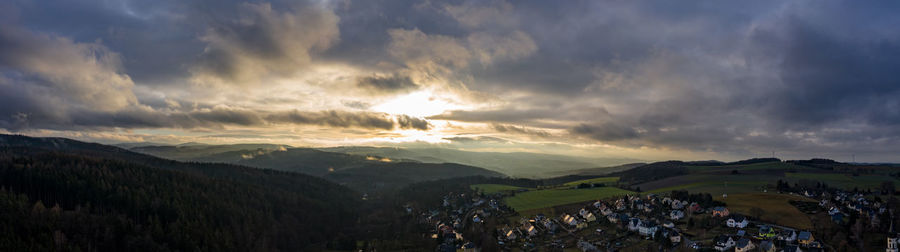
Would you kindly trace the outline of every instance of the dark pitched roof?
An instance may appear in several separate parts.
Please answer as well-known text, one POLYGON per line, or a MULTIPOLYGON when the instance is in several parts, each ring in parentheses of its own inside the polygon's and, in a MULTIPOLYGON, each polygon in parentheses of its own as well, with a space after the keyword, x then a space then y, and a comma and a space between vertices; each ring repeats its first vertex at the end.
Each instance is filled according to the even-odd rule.
POLYGON ((807 231, 804 231, 800 232, 797 238, 799 240, 807 240, 811 238, 811 233, 807 231))
POLYGON ((727 235, 720 235, 716 237, 715 242, 718 243, 727 243, 728 241, 731 237, 727 235))
POLYGON ((749 246, 750 240, 746 238, 741 238, 743 239, 738 240, 736 246, 741 248, 749 246))

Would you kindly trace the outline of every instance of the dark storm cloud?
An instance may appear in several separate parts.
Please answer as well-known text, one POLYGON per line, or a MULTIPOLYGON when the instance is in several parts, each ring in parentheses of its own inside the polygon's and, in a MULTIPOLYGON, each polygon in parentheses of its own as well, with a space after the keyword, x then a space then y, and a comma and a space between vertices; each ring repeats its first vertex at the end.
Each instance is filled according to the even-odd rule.
POLYGON ((389 94, 406 92, 417 89, 419 87, 410 77, 397 74, 386 76, 374 76, 360 77, 357 81, 357 86, 361 88, 369 90, 376 93, 384 93, 389 94))
MULTIPOLYGON (((900 78, 895 70, 900 62, 900 3, 892 1, 751 1, 741 2, 703 1, 688 3, 668 1, 568 1, 564 4, 536 0, 514 1, 251 1, 49 1, 6 1, 0 5, 0 125, 8 129, 157 128, 220 128, 226 125, 249 126, 297 124, 374 129, 430 129, 425 119, 360 111, 342 111, 340 107, 364 111, 377 104, 364 97, 341 97, 336 108, 311 111, 256 111, 227 101, 198 107, 190 95, 174 95, 152 88, 163 85, 182 92, 182 85, 228 83, 250 89, 265 88, 264 77, 291 77, 319 63, 351 66, 356 73, 398 74, 349 76, 348 84, 379 94, 397 94, 426 87, 441 90, 445 84, 463 92, 479 92, 496 96, 505 106, 473 105, 490 109, 449 111, 426 119, 487 123, 499 133, 548 137, 542 129, 567 129, 571 136, 630 147, 642 146, 741 153, 776 148, 808 153, 864 150, 885 154, 900 142, 900 78)), ((251 97, 256 106, 279 98, 251 97)))
POLYGON ((267 116, 268 121, 281 123, 314 124, 338 127, 355 127, 381 129, 389 130, 394 128, 394 121, 388 115, 381 113, 360 112, 358 113, 338 111, 304 112, 298 111, 287 112, 274 114, 267 116))
POLYGON ((482 110, 478 111, 464 110, 459 110, 449 111, 442 114, 429 117, 428 119, 464 121, 469 122, 496 122, 519 123, 529 122, 533 120, 546 118, 553 114, 553 111, 547 110, 530 110, 505 109, 501 110, 482 110))
POLYGON ((500 144, 504 144, 511 143, 509 140, 501 138, 485 136, 465 137, 467 136, 459 136, 455 137, 443 138, 446 140, 456 143, 470 144, 474 143, 481 144, 489 143, 500 144))
POLYGON ((391 130, 397 128, 423 130, 428 130, 430 124, 425 120, 412 117, 405 115, 393 116, 381 113, 367 112, 355 112, 331 110, 323 111, 279 111, 273 112, 219 107, 185 112, 161 112, 145 107, 138 107, 112 112, 106 112, 90 110, 73 110, 61 115, 57 114, 33 112, 29 113, 12 113, 8 116, 0 119, 0 128, 12 130, 20 130, 32 128, 64 130, 85 130, 111 128, 124 128, 128 129, 151 128, 212 129, 220 129, 226 126, 240 126, 259 127, 273 125, 318 125, 339 128, 356 128, 378 130, 391 130))
POLYGON ((496 124, 496 123, 491 125, 496 131, 506 133, 506 132, 537 136, 542 137, 551 137, 551 134, 545 131, 539 130, 529 129, 529 128, 510 125, 496 124))
POLYGON ((427 120, 419 118, 412 117, 407 115, 401 115, 397 117, 397 122, 399 127, 403 129, 409 129, 428 130, 430 126, 427 120))
POLYGON ((576 134, 588 135, 592 138, 603 141, 613 141, 636 138, 639 136, 637 131, 631 127, 614 123, 605 123, 598 125, 592 125, 582 124, 577 126, 572 129, 572 132, 576 134))

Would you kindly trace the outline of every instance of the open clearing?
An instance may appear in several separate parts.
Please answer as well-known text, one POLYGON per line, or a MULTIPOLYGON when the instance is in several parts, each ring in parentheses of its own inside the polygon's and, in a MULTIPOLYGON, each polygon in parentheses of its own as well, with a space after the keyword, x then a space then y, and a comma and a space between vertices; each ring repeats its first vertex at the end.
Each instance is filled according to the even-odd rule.
POLYGON ((764 188, 768 184, 774 184, 782 176, 772 175, 758 175, 746 174, 730 175, 691 174, 680 176, 672 177, 636 185, 635 187, 639 187, 642 191, 656 193, 663 193, 675 190, 687 190, 693 193, 701 192, 714 194, 731 193, 745 193, 762 192, 764 188))
POLYGON ((789 203, 790 200, 801 201, 816 202, 807 198, 799 196, 774 193, 748 193, 744 194, 729 194, 726 200, 719 196, 714 197, 717 200, 724 201, 729 209, 731 213, 738 213, 755 218, 751 213, 750 209, 756 207, 762 209, 761 221, 802 229, 812 229, 812 223, 808 216, 789 203))
POLYGON ((509 185, 497 184, 476 184, 474 185, 470 185, 470 188, 476 190, 480 190, 484 193, 495 193, 505 191, 513 191, 521 189, 529 189, 529 188, 513 186, 509 185))
POLYGON ((582 180, 574 181, 566 183, 563 185, 570 186, 576 186, 583 183, 588 184, 594 184, 601 183, 607 185, 614 185, 619 179, 619 177, 598 177, 600 178, 595 178, 582 180))
POLYGON ((600 188, 580 189, 555 189, 537 190, 519 193, 514 196, 503 199, 507 205, 519 211, 523 211, 533 209, 545 208, 554 206, 588 201, 608 198, 621 195, 629 194, 633 192, 613 187, 598 187, 600 188))
POLYGON ((689 171, 693 173, 711 173, 723 171, 730 171, 734 170, 741 171, 795 171, 813 170, 816 168, 805 167, 807 166, 801 166, 789 163, 779 162, 766 162, 762 163, 747 164, 733 165, 705 166, 688 166, 689 171))

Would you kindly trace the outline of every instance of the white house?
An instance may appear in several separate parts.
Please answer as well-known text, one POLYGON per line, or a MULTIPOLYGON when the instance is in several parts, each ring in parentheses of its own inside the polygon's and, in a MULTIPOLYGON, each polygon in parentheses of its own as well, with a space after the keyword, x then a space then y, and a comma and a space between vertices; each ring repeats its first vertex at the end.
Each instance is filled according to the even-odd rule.
POLYGON ((645 236, 653 237, 658 229, 658 226, 654 223, 650 221, 646 221, 648 222, 642 222, 638 229, 639 233, 645 236))
POLYGON ((737 244, 736 243, 732 237, 727 235, 719 235, 715 240, 715 246, 714 248, 719 251, 725 251, 735 246, 737 244))
POLYGON ((784 230, 778 235, 778 239, 781 240, 789 242, 794 242, 792 241, 796 240, 797 236, 796 232, 792 230, 784 230))
POLYGON ((749 223, 747 219, 743 216, 739 215, 733 215, 727 220, 726 224, 728 227, 737 228, 745 228, 749 223))
POLYGON ((641 220, 637 218, 630 218, 628 224, 627 229, 630 231, 638 231, 639 228, 641 224, 641 220))

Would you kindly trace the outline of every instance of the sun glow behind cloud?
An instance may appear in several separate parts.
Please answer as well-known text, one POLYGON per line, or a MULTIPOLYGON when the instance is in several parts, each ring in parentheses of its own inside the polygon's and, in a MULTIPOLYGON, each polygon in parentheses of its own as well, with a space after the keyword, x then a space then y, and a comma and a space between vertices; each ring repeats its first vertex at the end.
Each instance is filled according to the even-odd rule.
POLYGON ((404 95, 372 107, 372 110, 397 115, 407 115, 415 117, 426 117, 440 114, 450 110, 465 109, 469 107, 454 102, 448 97, 437 96, 432 92, 427 90, 423 90, 404 95))

